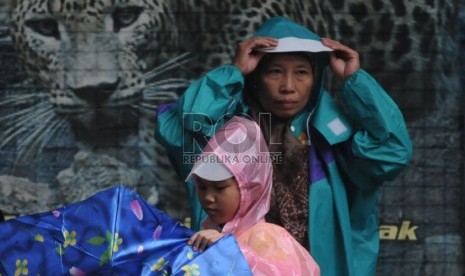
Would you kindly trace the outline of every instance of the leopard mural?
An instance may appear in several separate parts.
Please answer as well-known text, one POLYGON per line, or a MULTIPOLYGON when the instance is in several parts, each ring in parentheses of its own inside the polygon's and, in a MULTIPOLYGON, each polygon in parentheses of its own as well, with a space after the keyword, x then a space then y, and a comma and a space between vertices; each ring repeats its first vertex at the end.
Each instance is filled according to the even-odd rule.
POLYGON ((259 24, 269 17, 277 15, 287 16, 314 29, 319 33, 342 41, 361 52, 363 66, 376 76, 398 102, 404 104, 408 121, 416 121, 425 114, 413 112, 419 108, 434 109, 441 94, 433 93, 426 98, 419 95, 423 90, 448 92, 457 90, 450 66, 453 55, 439 54, 439 49, 453 50, 448 35, 438 35, 450 27, 457 16, 454 1, 443 0, 407 1, 368 1, 357 0, 335 1, 280 1, 276 0, 254 1, 232 1, 100 0, 40 0, 11 0, 12 14, 11 33, 16 51, 35 83, 25 82, 20 85, 31 89, 13 89, 4 96, 0 105, 11 108, 11 114, 0 117, 4 130, 0 135, 1 148, 13 148, 15 162, 11 175, 26 175, 34 181, 49 183, 60 191, 61 203, 78 200, 117 181, 136 187, 152 203, 157 203, 178 218, 186 214, 181 198, 183 191, 173 170, 163 149, 153 141, 154 110, 160 103, 174 101, 192 77, 221 64, 230 62, 236 43, 250 36, 259 24), (50 159, 57 160, 58 166, 47 178, 37 173, 31 176, 28 169, 43 170, 50 159), (433 72, 430 78, 417 77, 427 72, 433 72), (403 96, 406 90, 413 95, 407 99, 403 96), (63 156, 57 157, 56 147, 63 156), (72 148, 71 154, 62 149, 72 148), (191 50, 194 54, 185 53, 185 49, 191 50))
MULTIPOLYGON (((22 90, 12 89, 2 98, 1 107, 11 107, 9 114, 2 117, 1 148, 14 148, 14 163, 11 175, 25 175, 35 181, 45 181, 58 188, 61 204, 83 199, 103 188, 119 183, 133 187, 153 204, 157 204, 176 218, 183 218, 186 208, 176 197, 182 196, 183 190, 166 191, 174 185, 160 185, 179 181, 170 166, 164 150, 153 139, 155 109, 160 102, 177 100, 178 92, 188 85, 186 77, 182 77, 183 66, 189 59, 189 53, 174 52, 178 42, 178 34, 169 1, 132 0, 128 1, 58 1, 54 0, 40 1, 19 0, 11 2, 12 13, 10 30, 15 49, 33 82, 20 84, 31 88, 22 90), (43 165, 58 157, 57 167, 50 177, 41 177, 31 172, 43 169, 43 165), (72 155, 63 155, 67 148, 72 151, 72 155), (175 70, 177 75, 173 78, 169 73, 175 70), (61 150, 50 151, 55 146, 61 150)), ((23 210, 19 212, 32 212, 36 210, 23 210)))

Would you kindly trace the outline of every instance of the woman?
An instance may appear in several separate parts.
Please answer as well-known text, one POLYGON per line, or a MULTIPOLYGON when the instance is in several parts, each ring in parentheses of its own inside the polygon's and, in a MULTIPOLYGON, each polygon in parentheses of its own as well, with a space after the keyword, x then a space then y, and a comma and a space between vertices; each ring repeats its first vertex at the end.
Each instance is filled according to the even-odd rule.
MULTIPOLYGON (((185 178, 193 165, 185 155, 199 152, 217 128, 236 114, 249 116, 259 123, 274 159, 273 189, 270 210, 266 217, 267 221, 281 225, 309 250, 320 267, 322 275, 375 275, 379 245, 377 207, 380 186, 384 181, 394 179, 407 164, 411 157, 412 147, 402 114, 396 105, 378 83, 360 67, 358 52, 334 40, 321 38, 309 30, 285 18, 276 17, 268 20, 260 27, 254 37, 239 44, 233 64, 222 66, 211 71, 191 85, 176 104, 164 107, 159 110, 156 138, 169 149, 178 173, 185 178), (333 73, 343 81, 342 91, 336 95, 340 99, 336 102, 324 88, 325 69, 328 65, 333 73)), ((197 199, 192 185, 187 185, 192 211, 193 229, 198 230, 205 215, 197 199)))

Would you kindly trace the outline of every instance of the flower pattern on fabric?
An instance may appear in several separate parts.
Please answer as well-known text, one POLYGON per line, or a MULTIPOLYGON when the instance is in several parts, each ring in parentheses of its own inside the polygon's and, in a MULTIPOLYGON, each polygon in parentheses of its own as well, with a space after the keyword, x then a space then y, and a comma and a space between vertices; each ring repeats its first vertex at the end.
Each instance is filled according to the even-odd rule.
MULTIPOLYGON (((76 238, 77 234, 74 230, 70 232, 68 230, 64 230, 62 234, 64 239, 64 240, 63 244, 60 244, 54 249, 57 254, 61 255, 65 254, 65 250, 68 246, 72 246, 76 245, 76 238)), ((37 234, 35 237, 36 241, 38 239, 37 234)))
POLYGON ((186 265, 181 268, 184 272, 184 276, 191 276, 200 275, 199 269, 199 265, 197 264, 194 264, 190 265, 186 265))
POLYGON ((18 259, 17 261, 16 259, 16 265, 15 276, 24 275, 28 275, 29 271, 28 270, 27 264, 28 266, 28 260, 26 259, 22 260, 22 261, 18 259))
POLYGON ((70 275, 75 276, 85 276, 86 274, 85 272, 78 268, 73 266, 69 271, 70 275))
POLYGON ((42 242, 44 242, 44 237, 42 235, 38 234, 34 235, 34 237, 35 241, 42 242))
MULTIPOLYGON (((105 237, 99 236, 95 236, 88 240, 87 242, 95 246, 99 246, 107 242, 108 244, 108 249, 104 252, 100 258, 100 265, 104 265, 112 257, 113 253, 118 252, 119 248, 119 247, 123 242, 123 238, 119 236, 119 233, 117 232, 113 234, 107 230, 105 237)), ((139 246, 138 250, 141 250, 139 246)))
POLYGON ((61 244, 59 245, 54 249, 57 254, 59 255, 63 255, 64 253, 64 249, 61 244))
POLYGON ((119 232, 115 233, 113 238, 111 240, 112 250, 113 252, 117 252, 119 249, 119 244, 120 246, 123 242, 123 239, 119 237, 119 233, 117 233, 119 232))
POLYGON ((157 226, 153 234, 153 239, 155 240, 159 239, 160 236, 162 231, 162 226, 160 225, 158 226, 157 226))
POLYGON ((70 245, 75 245, 76 243, 76 231, 72 231, 71 233, 67 230, 66 229, 63 233, 64 238, 65 240, 63 244, 64 249, 70 245))
POLYGON ((166 258, 162 257, 159 259, 158 259, 156 263, 151 266, 151 270, 154 271, 162 271, 169 263, 170 262, 164 259, 166 258))
POLYGON ((130 204, 130 208, 138 219, 140 222, 143 218, 143 213, 142 209, 138 200, 136 199, 137 200, 133 200, 130 204))

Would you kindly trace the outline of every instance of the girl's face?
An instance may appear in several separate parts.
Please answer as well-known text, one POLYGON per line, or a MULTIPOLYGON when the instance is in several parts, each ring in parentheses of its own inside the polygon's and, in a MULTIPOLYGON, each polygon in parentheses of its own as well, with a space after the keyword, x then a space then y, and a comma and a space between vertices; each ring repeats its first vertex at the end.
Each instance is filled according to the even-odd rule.
POLYGON ((194 180, 196 183, 197 195, 203 208, 208 215, 209 218, 214 222, 218 224, 224 224, 232 220, 240 205, 240 192, 237 181, 234 177, 221 181, 211 181, 195 176, 194 180))
POLYGON ((307 104, 311 95, 311 91, 314 80, 312 64, 309 59, 303 55, 289 54, 271 54, 259 73, 260 88, 257 94, 258 100, 263 109, 280 118, 291 118, 303 109, 307 104))

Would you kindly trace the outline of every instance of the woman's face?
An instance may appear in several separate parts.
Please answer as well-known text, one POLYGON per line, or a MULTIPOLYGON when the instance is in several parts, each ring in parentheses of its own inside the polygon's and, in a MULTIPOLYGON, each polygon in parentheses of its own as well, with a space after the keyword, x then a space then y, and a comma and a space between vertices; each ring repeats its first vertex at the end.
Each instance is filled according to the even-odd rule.
POLYGON ((238 184, 234 177, 221 181, 211 181, 195 176, 194 180, 196 184, 197 194, 202 207, 212 221, 218 224, 224 224, 232 220, 240 205, 240 192, 238 184))
POLYGON ((311 91, 314 80, 312 65, 309 58, 303 55, 289 54, 284 53, 282 54, 270 54, 261 70, 259 74, 260 88, 257 94, 258 100, 263 109, 280 118, 291 118, 303 109, 307 104, 311 95, 311 91))

